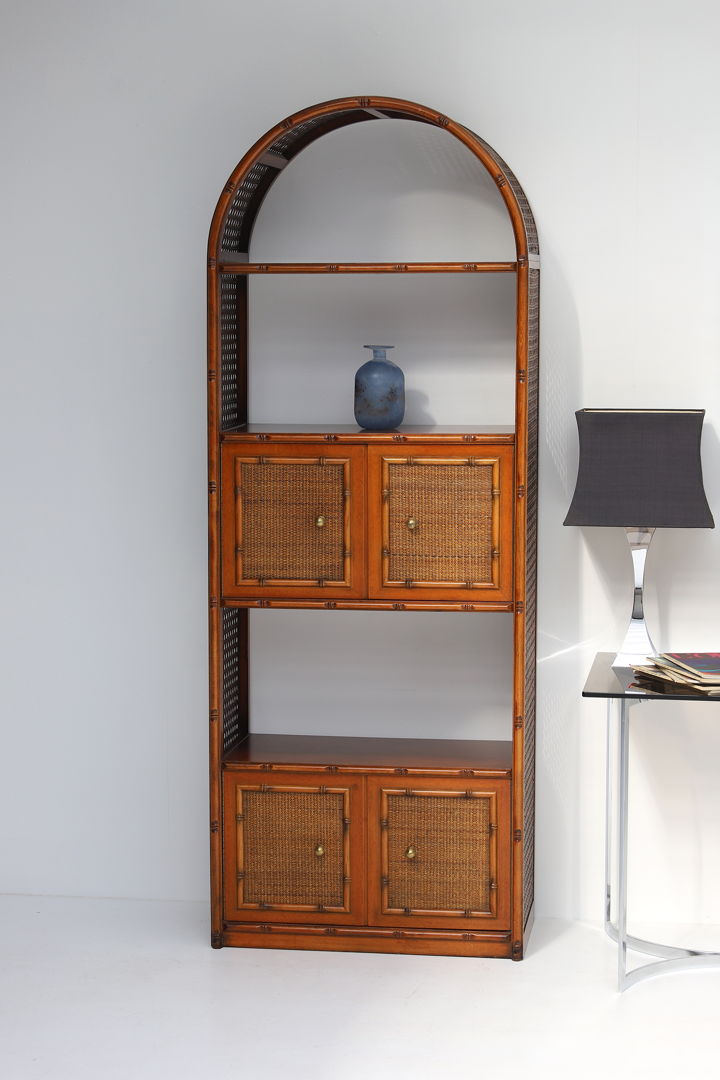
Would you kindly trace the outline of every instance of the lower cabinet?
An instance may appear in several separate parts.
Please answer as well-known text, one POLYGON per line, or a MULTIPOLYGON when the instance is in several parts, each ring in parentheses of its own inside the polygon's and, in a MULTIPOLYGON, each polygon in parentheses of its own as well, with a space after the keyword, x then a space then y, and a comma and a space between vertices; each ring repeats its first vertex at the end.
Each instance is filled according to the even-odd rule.
POLYGON ((364 828, 363 823, 365 796, 363 777, 344 777, 338 782, 328 783, 327 773, 278 776, 270 782, 256 772, 225 772, 225 917, 231 920, 331 923, 363 923, 366 917, 364 828))
POLYGON ((509 823, 509 783, 477 780, 459 783, 455 780, 422 777, 400 784, 368 776, 369 816, 368 904, 370 921, 377 926, 441 926, 461 929, 509 926, 509 854, 506 840, 509 823), (497 842, 502 829, 504 843, 497 842))
MULTIPOLYGON (((328 770, 267 774, 256 770, 226 769, 224 776, 224 829, 225 927, 272 933, 282 947, 282 934, 322 932, 390 935, 426 944, 409 952, 473 952, 472 943, 488 932, 499 942, 510 935, 510 779, 421 775, 409 777, 356 773, 328 775, 328 770), (454 939, 469 946, 461 950, 446 947, 454 939), (433 936, 445 939, 434 949, 433 936)), ((242 942, 267 946, 268 940, 242 942)))

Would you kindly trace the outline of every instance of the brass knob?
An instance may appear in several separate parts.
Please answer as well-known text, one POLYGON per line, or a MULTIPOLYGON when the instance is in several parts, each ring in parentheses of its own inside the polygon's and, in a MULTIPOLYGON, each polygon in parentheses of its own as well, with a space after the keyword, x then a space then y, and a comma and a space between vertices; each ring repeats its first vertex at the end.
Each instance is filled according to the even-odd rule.
POLYGON ((410 845, 406 850, 404 854, 406 858, 410 859, 414 859, 417 854, 416 848, 414 846, 410 845))
POLYGON ((414 531, 418 526, 418 522, 415 518, 411 517, 406 522, 407 527, 410 531, 414 531))
POLYGON ((326 522, 325 516, 319 515, 315 520, 315 527, 321 528, 325 526, 326 522))
POLYGON ((322 844, 318 844, 315 848, 314 853, 317 857, 321 857, 325 855, 325 849, 322 844))

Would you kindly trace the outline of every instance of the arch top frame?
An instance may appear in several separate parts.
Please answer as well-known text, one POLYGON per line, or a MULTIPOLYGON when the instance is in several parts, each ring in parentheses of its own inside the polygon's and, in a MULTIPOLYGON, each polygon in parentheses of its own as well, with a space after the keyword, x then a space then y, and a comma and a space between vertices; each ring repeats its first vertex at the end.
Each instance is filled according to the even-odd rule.
POLYGON ((210 266, 229 254, 247 258, 254 224, 265 196, 280 173, 302 150, 329 132, 355 123, 385 119, 403 119, 432 125, 446 131, 465 145, 483 165, 497 187, 506 207, 514 234, 518 267, 539 268, 539 249, 536 225, 527 198, 514 173, 492 147, 467 127, 426 106, 406 100, 376 96, 339 98, 322 103, 293 114, 273 127, 251 147, 232 172, 217 203, 210 230, 208 252, 210 266))

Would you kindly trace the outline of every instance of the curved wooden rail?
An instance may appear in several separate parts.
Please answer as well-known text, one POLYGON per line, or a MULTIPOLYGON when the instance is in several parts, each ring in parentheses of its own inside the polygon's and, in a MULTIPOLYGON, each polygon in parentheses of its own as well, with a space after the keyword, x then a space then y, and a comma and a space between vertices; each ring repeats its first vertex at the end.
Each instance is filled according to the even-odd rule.
POLYGON ((241 160, 231 175, 219 199, 211 226, 208 252, 210 260, 220 258, 221 251, 247 253, 254 224, 265 196, 280 173, 295 156, 317 139, 331 131, 351 124, 382 119, 404 119, 433 125, 446 131, 465 145, 481 162, 496 184, 505 203, 513 226, 518 262, 538 253, 537 231, 527 199, 515 176, 500 156, 483 140, 468 128, 425 106, 404 100, 379 97, 355 97, 334 100, 310 107, 282 121, 260 138, 241 160))

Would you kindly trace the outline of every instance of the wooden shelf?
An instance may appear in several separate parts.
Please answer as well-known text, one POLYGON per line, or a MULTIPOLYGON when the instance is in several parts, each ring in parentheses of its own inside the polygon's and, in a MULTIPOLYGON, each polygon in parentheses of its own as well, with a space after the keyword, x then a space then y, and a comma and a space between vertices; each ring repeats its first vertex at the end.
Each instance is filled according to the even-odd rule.
POLYGON ((224 274, 250 275, 255 274, 365 274, 444 273, 515 273, 518 263, 499 261, 495 262, 379 263, 323 263, 319 262, 305 263, 254 263, 238 261, 221 261, 219 265, 219 271, 224 274))
POLYGON ((316 768, 330 768, 339 772, 358 770, 395 774, 437 772, 509 776, 512 768, 512 741, 498 741, 382 738, 269 734, 251 734, 225 754, 223 761, 225 768, 251 768, 294 771, 316 768))
POLYGON ((299 440, 305 441, 363 443, 371 442, 386 443, 431 442, 436 439, 445 442, 503 445, 514 445, 515 434, 513 425, 489 425, 479 426, 457 425, 404 425, 397 430, 384 432, 369 432, 354 425, 282 424, 254 424, 241 425, 225 430, 221 435, 222 441, 236 442, 255 441, 291 442, 299 440))

